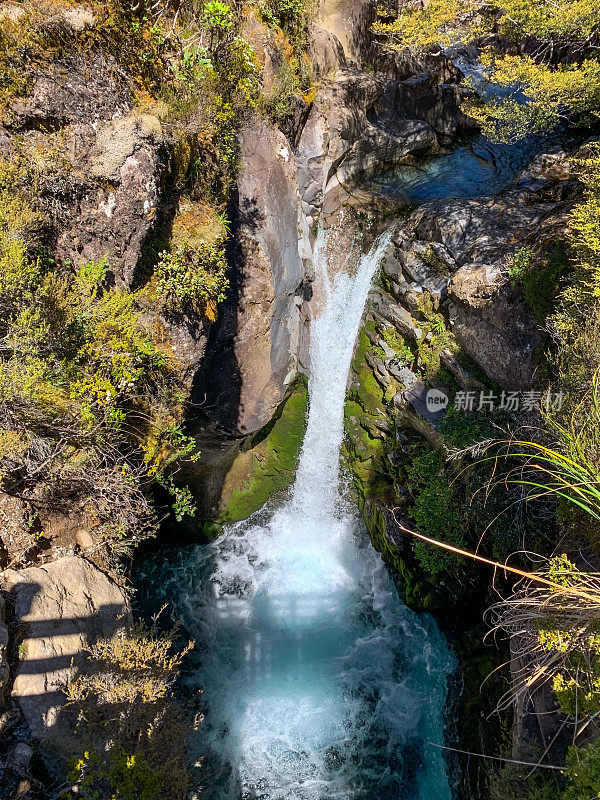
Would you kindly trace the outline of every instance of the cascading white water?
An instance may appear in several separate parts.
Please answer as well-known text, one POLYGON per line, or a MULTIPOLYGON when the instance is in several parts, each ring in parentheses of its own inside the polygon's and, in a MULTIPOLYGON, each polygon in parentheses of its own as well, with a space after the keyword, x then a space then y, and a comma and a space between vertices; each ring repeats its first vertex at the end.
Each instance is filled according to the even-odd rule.
POLYGON ((340 490, 339 461, 347 376, 369 286, 390 237, 384 235, 359 263, 354 275, 339 272, 332 280, 327 273, 326 233, 320 233, 315 250, 317 313, 311 328, 310 412, 295 484, 288 500, 276 510, 264 509, 246 522, 230 527, 216 543, 198 548, 159 573, 165 599, 174 604, 187 630, 196 640, 195 667, 188 675, 189 686, 202 689, 207 715, 197 734, 196 750, 208 769, 204 781, 207 796, 223 800, 447 800, 451 796, 442 756, 428 741, 442 741, 445 680, 454 663, 442 635, 429 617, 415 615, 401 603, 386 570, 340 490))

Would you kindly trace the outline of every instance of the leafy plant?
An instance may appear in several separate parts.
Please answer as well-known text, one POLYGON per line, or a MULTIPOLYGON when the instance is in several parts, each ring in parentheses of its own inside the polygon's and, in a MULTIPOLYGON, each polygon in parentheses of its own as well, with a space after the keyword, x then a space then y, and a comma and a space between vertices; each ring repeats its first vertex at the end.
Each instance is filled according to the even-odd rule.
POLYGON ((600 795, 600 741, 596 740, 583 748, 575 747, 569 747, 566 764, 566 773, 569 780, 569 784, 563 796, 564 800, 596 800, 600 795))
POLYGON ((210 0, 204 5, 203 16, 204 24, 211 30, 228 31, 232 29, 234 25, 234 12, 228 5, 220 0, 210 0))
POLYGON ((259 5, 260 13, 267 23, 271 25, 280 27, 293 41, 297 42, 304 36, 306 28, 307 5, 306 0, 264 0, 259 5))
POLYGON ((526 246, 521 248, 510 258, 507 269, 508 274, 512 288, 517 288, 523 281, 525 275, 531 266, 535 253, 530 247, 526 246))
MULTIPOLYGON (((451 483, 446 473, 443 460, 439 454, 430 450, 415 453, 407 470, 407 487, 413 495, 414 503, 410 510, 419 530, 433 538, 440 538, 458 545, 463 543, 463 521, 454 498, 451 483)), ((418 542, 415 547, 415 554, 421 565, 432 578, 436 578, 458 562, 457 557, 448 552, 442 551, 423 542, 418 542)))
POLYGON ((378 34, 391 40, 394 45, 421 51, 435 51, 468 42, 509 42, 514 50, 508 54, 505 46, 488 47, 482 54, 487 79, 503 91, 497 92, 483 91, 483 98, 467 101, 466 110, 481 125, 486 135, 500 141, 513 141, 529 134, 544 134, 561 122, 596 115, 600 97, 600 64, 597 54, 598 31, 597 24, 598 9, 594 0, 550 2, 546 0, 528 5, 518 0, 506 0, 501 4, 486 4, 478 0, 434 0, 421 7, 401 3, 396 20, 379 20, 374 27, 378 34), (524 43, 535 40, 535 47, 524 53, 524 43))
POLYGON ((539 324, 543 325, 555 307, 561 281, 565 278, 570 268, 566 242, 556 241, 548 250, 538 264, 526 269, 522 277, 523 294, 526 302, 539 324))
POLYGON ((171 688, 178 675, 181 663, 192 643, 173 654, 174 631, 162 635, 138 622, 132 627, 122 629, 110 639, 101 639, 87 648, 86 660, 80 673, 66 687, 67 711, 75 720, 77 741, 62 743, 69 748, 77 747, 81 754, 73 759, 69 778, 74 788, 63 793, 62 797, 82 796, 99 800, 109 797, 121 800, 183 800, 189 785, 184 747, 186 728, 182 712, 175 700, 171 688))
POLYGON ((162 252, 155 271, 156 283, 156 292, 168 310, 181 310, 190 309, 214 317, 216 304, 224 299, 228 283, 225 274, 227 267, 224 251, 220 240, 210 243, 204 242, 193 248, 187 242, 180 246, 173 252, 162 252))

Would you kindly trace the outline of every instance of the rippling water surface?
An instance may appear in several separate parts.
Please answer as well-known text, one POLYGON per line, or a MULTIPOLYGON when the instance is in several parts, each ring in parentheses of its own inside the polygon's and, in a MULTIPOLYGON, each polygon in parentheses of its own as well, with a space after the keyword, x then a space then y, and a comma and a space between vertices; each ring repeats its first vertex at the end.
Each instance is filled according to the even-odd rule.
POLYGON ((206 797, 229 800, 449 800, 451 792, 441 751, 427 742, 442 742, 446 679, 455 662, 445 640, 430 616, 414 614, 403 605, 378 554, 373 549, 356 513, 340 492, 339 459, 347 375, 367 293, 387 240, 384 236, 362 260, 354 276, 339 272, 332 281, 327 274, 324 232, 317 242, 315 262, 317 276, 311 342, 310 410, 307 430, 294 487, 279 508, 266 508, 245 522, 229 527, 221 538, 211 545, 179 550, 165 563, 148 563, 138 588, 152 595, 156 605, 167 601, 196 644, 185 679, 190 695, 202 689, 206 715, 193 746, 196 756, 204 756, 206 797))
POLYGON ((504 144, 492 143, 482 135, 472 141, 445 154, 423 159, 415 163, 379 172, 370 177, 368 184, 374 191, 411 204, 417 204, 441 198, 473 198, 496 194, 508 188, 514 180, 541 148, 541 141, 533 136, 516 144, 504 144))

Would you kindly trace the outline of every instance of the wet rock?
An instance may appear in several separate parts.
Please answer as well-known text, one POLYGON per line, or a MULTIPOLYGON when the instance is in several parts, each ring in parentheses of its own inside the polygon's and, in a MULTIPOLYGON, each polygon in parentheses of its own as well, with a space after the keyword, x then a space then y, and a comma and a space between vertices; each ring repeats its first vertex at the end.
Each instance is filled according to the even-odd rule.
POLYGON ((288 487, 294 478, 296 467, 306 428, 306 418, 308 406, 308 395, 305 382, 301 379, 295 389, 278 410, 265 435, 260 432, 246 441, 232 463, 224 479, 218 503, 217 516, 221 523, 229 523, 244 519, 260 508, 275 494, 288 487))
POLYGON ((333 215, 353 191, 356 177, 362 173, 385 164, 397 164, 409 155, 430 152, 437 148, 437 138, 432 128, 425 122, 389 114, 388 96, 394 84, 384 78, 347 69, 339 71, 332 82, 321 89, 314 103, 300 137, 297 149, 299 185, 304 211, 310 222, 323 205, 326 215, 333 215))
POLYGON ((287 388, 296 375, 305 345, 304 333, 307 311, 305 295, 306 266, 311 254, 308 229, 301 208, 295 157, 285 136, 269 123, 256 121, 243 131, 240 145, 242 166, 238 176, 239 218, 236 235, 238 249, 231 301, 224 308, 217 332, 194 389, 197 398, 202 400, 209 415, 232 431, 246 434, 259 430, 268 422, 283 399, 287 388))
POLYGON ((440 354, 440 360, 444 365, 454 376, 462 387, 466 389, 474 389, 481 390, 485 388, 484 384, 475 378, 467 368, 457 359, 455 355, 448 350, 443 350, 440 354))
POLYGON ((111 636, 128 618, 128 607, 125 592, 93 565, 80 557, 68 556, 42 567, 33 567, 19 571, 7 570, 0 576, 0 588, 9 594, 13 603, 16 620, 22 630, 22 642, 19 648, 19 659, 12 691, 13 698, 18 702, 33 736, 42 740, 60 736, 62 728, 60 711, 64 703, 63 688, 75 671, 84 645, 102 636, 111 636))
POLYGON ((404 308, 393 300, 388 294, 378 287, 373 287, 369 294, 369 304, 371 311, 376 313, 382 318, 393 325, 396 330, 403 335, 408 336, 414 340, 420 340, 422 336, 422 331, 409 312, 404 308))
MULTIPOLYGON (((308 396, 304 379, 300 378, 265 429, 244 439, 235 438, 224 439, 221 431, 202 430, 197 436, 201 454, 197 462, 183 465, 180 478, 193 490, 200 515, 215 520, 220 524, 229 524, 246 518, 265 504, 273 495, 289 486, 294 477, 297 460, 305 433, 308 396)), ((197 526, 191 533, 192 541, 197 541, 197 526)))
POLYGON ((431 126, 444 144, 450 144, 458 134, 475 131, 479 126, 461 110, 461 102, 472 92, 455 83, 440 83, 438 74, 430 72, 422 72, 400 82, 397 88, 394 107, 408 116, 423 120, 431 126))
POLYGON ((337 183, 352 188, 352 180, 367 172, 387 166, 399 163, 408 156, 416 156, 434 152, 437 148, 437 138, 432 128, 425 122, 413 119, 397 119, 391 131, 375 125, 366 128, 360 139, 348 151, 336 169, 335 176, 330 179, 325 191, 331 191, 337 183))

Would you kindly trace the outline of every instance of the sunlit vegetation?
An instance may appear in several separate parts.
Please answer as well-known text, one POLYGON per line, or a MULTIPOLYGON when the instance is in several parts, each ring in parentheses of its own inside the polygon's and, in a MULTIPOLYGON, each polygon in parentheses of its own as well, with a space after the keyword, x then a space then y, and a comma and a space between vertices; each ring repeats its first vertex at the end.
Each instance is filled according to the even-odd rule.
POLYGON ((412 48, 424 52, 435 51, 462 43, 476 43, 482 50, 482 59, 488 79, 506 91, 502 94, 468 102, 467 110, 481 125, 485 133, 498 140, 511 141, 530 133, 545 133, 561 122, 595 120, 600 102, 600 64, 598 57, 600 7, 596 0, 526 3, 517 0, 488 4, 473 0, 434 0, 422 8, 412 3, 401 3, 396 17, 390 19, 387 9, 375 26, 375 31, 395 46, 412 48))
MULTIPOLYGON (((569 543, 573 555, 551 550, 533 568, 507 546, 496 552, 497 562, 461 544, 452 533, 451 515, 444 519, 442 505, 451 506, 456 487, 450 492, 438 483, 445 473, 439 469, 427 479, 432 492, 422 491, 420 497, 428 501, 432 514, 412 513, 419 533, 442 544, 440 556, 429 555, 425 567, 437 562, 453 570, 457 556, 469 556, 509 573, 514 571, 522 578, 488 611, 493 633, 509 635, 514 668, 512 684, 497 704, 501 711, 545 683, 551 685, 572 736, 565 772, 567 782, 564 793, 538 794, 534 797, 561 796, 569 800, 587 800, 598 795, 600 784, 600 761, 595 733, 600 696, 600 579, 596 566, 600 539, 600 324, 600 229, 599 224, 600 164, 598 145, 588 145, 574 164, 584 188, 583 198, 570 215, 566 248, 546 255, 543 266, 553 274, 546 280, 540 321, 545 320, 553 336, 548 355, 553 390, 564 395, 562 407, 540 409, 542 424, 529 439, 488 440, 473 467, 465 468, 465 476, 475 468, 485 489, 486 505, 495 498, 503 498, 505 513, 514 505, 506 493, 521 489, 528 508, 537 501, 547 505, 542 524, 547 525, 552 507, 564 536, 559 548, 569 543), (482 469, 488 464, 492 477, 484 479, 482 469)), ((532 290, 540 276, 538 257, 531 249, 520 249, 507 268, 514 287, 532 290)), ((527 551, 540 553, 537 539, 528 535, 522 540, 527 551)), ((479 543, 484 548, 494 529, 486 527, 479 543)), ((459 452, 462 459, 476 452, 469 446, 459 452)), ((436 547, 420 538, 417 547, 436 547)), ((456 442, 464 448, 469 441, 456 442)))
POLYGON ((199 247, 193 248, 187 241, 173 252, 163 252, 155 269, 156 293, 167 308, 173 310, 184 310, 190 308, 214 320, 216 316, 216 305, 225 298, 228 282, 225 276, 227 265, 221 242, 218 240, 210 244, 202 242, 199 247))
POLYGON ((100 640, 87 649, 82 669, 66 688, 67 701, 66 712, 73 718, 76 741, 64 744, 66 748, 77 749, 78 753, 72 760, 69 778, 72 788, 62 793, 61 798, 85 797, 91 800, 105 800, 110 797, 122 800, 184 800, 190 783, 186 760, 185 743, 187 735, 186 721, 182 710, 173 697, 172 686, 177 678, 182 660, 191 647, 191 643, 174 653, 173 633, 160 634, 139 623, 119 632, 110 639, 100 640))
MULTIPOLYGON (((213 321, 228 285, 223 245, 226 226, 220 222, 221 234, 204 239, 191 230, 187 241, 168 242, 144 263, 144 285, 134 291, 111 285, 111 264, 104 260, 79 266, 55 262, 46 235, 48 220, 37 204, 37 184, 45 177, 24 153, 0 164, 0 334, 2 338, 0 470, 3 491, 18 494, 34 504, 57 508, 78 503, 83 518, 106 547, 107 558, 114 559, 154 530, 158 519, 148 494, 149 484, 159 481, 173 497, 176 518, 195 513, 190 491, 174 482, 178 459, 195 457, 194 443, 181 431, 186 394, 180 368, 162 331, 142 322, 142 314, 154 297, 165 313, 192 313, 213 321)), ((112 57, 133 80, 132 102, 151 109, 162 118, 172 151, 178 191, 212 206, 215 217, 222 216, 237 166, 237 128, 242 114, 255 105, 259 94, 258 63, 250 45, 239 35, 239 14, 226 3, 186 4, 145 4, 116 0, 108 4, 92 4, 94 23, 74 32, 60 18, 69 5, 57 3, 52 24, 48 22, 48 10, 26 1, 15 16, 2 22, 2 114, 10 121, 12 102, 28 94, 39 71, 71 58, 112 57)))
MULTIPOLYGON (((155 515, 141 487, 144 476, 162 479, 173 457, 187 448, 176 426, 181 413, 183 398, 172 353, 143 329, 140 320, 137 293, 105 286, 107 262, 88 263, 77 270, 68 264, 58 265, 36 242, 36 227, 40 219, 23 195, 0 188, 0 291, 2 359, 0 366, 0 419, 2 438, 0 474, 3 490, 27 497, 34 503, 73 503, 79 498, 102 539, 118 550, 127 542, 141 538, 154 530, 155 515)), ((12 165, 0 164, 5 183, 14 172, 12 165)))
POLYGON ((225 2, 118 0, 88 4, 94 22, 72 29, 65 16, 72 4, 58 0, 47 7, 25 0, 11 16, 3 17, 0 33, 0 112, 8 123, 13 119, 12 103, 29 94, 39 73, 76 59, 89 64, 113 62, 125 78, 132 105, 159 116, 170 151, 179 214, 167 225, 160 218, 145 246, 133 289, 113 286, 111 264, 105 260, 78 266, 54 261, 47 234, 48 212, 37 204, 37 190, 49 166, 24 152, 0 164, 0 313, 3 350, 0 366, 1 389, 0 474, 3 490, 21 495, 33 504, 82 504, 81 511, 113 560, 155 529, 158 519, 147 489, 158 480, 172 496, 176 519, 195 513, 190 491, 173 479, 181 459, 194 459, 199 454, 182 428, 186 395, 181 366, 173 355, 165 329, 147 320, 149 309, 173 317, 183 314, 214 322, 228 287, 224 246, 230 228, 225 213, 238 165, 238 129, 246 114, 271 109, 278 119, 293 110, 290 98, 305 84, 298 77, 306 53, 304 5, 270 3, 263 11, 289 50, 281 68, 291 73, 276 101, 261 98, 260 63, 250 43, 243 38, 240 8, 225 2), (184 209, 205 208, 206 225, 184 209))

